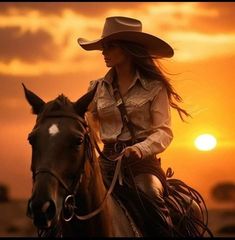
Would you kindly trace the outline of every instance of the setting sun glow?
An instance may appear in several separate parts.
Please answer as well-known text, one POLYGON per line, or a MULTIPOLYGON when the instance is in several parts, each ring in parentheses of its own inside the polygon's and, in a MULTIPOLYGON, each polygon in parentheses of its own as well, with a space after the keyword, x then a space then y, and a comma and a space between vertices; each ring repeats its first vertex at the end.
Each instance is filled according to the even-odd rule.
MULTIPOLYGON (((170 81, 177 94, 182 97, 182 105, 179 101, 179 105, 193 117, 185 118, 185 124, 181 119, 176 109, 170 109, 172 117, 171 125, 173 134, 172 142, 166 150, 159 155, 164 170, 171 166, 174 170, 175 177, 193 185, 200 194, 204 195, 209 208, 221 208, 228 204, 214 199, 211 193, 211 189, 218 184, 230 180, 234 183, 235 155, 235 133, 234 129, 235 115, 233 111, 235 104, 234 90, 235 86, 235 30, 234 26, 235 18, 235 2, 130 2, 88 2, 82 1, 70 2, 8 2, 0 2, 0 154, 0 188, 3 183, 9 188, 10 199, 28 199, 31 194, 32 180, 30 168, 31 162, 31 147, 26 139, 34 126, 36 119, 36 115, 31 114, 31 108, 26 101, 21 83, 40 97, 45 103, 54 99, 62 93, 72 101, 76 101, 87 92, 91 80, 101 79, 109 70, 106 65, 101 51, 86 51, 78 45, 77 39, 81 37, 92 41, 101 37, 106 17, 115 16, 123 16, 135 18, 142 22, 142 31, 160 38, 168 43, 174 50, 174 57, 155 60, 165 75, 170 81)), ((140 98, 137 104, 141 107, 144 102, 140 98)), ((51 128, 51 134, 56 133, 56 128, 51 128)), ((103 143, 99 141, 99 147, 103 148, 103 143)), ((0 227, 0 237, 2 233, 4 227, 0 227)))
POLYGON ((209 151, 215 148, 215 147, 217 143, 216 139, 213 135, 209 134, 203 134, 199 136, 195 139, 195 145, 198 150, 203 151, 209 151))

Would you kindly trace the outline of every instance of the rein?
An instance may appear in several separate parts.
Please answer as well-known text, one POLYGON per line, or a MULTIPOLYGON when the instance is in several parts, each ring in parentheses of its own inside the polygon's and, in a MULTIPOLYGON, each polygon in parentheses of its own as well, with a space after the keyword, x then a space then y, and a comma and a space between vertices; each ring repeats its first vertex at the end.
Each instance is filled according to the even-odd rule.
POLYGON ((33 175, 34 180, 38 174, 43 173, 47 173, 54 177, 64 188, 67 192, 70 192, 70 190, 68 186, 67 185, 54 170, 45 168, 42 168, 38 169, 33 175))
MULTIPOLYGON (((70 217, 65 217, 63 213, 63 219, 68 223, 74 216, 80 220, 87 220, 95 216, 103 210, 104 205, 111 194, 114 188, 118 178, 121 185, 122 183, 121 166, 121 162, 123 155, 122 152, 119 157, 116 158, 117 163, 112 181, 110 187, 106 193, 104 198, 99 207, 95 210, 83 216, 79 215, 74 211, 78 209, 76 205, 75 198, 80 184, 82 180, 84 169, 84 164, 82 170, 80 170, 79 178, 74 182, 75 186, 72 190, 54 170, 46 168, 39 168, 33 175, 33 179, 41 173, 45 173, 49 174, 55 178, 60 184, 69 194, 65 197, 63 205, 63 209, 70 211, 70 217)), ((76 120, 81 123, 86 130, 85 135, 88 143, 97 150, 100 155, 108 160, 111 160, 103 154, 100 149, 97 143, 92 141, 88 131, 88 126, 84 118, 74 114, 70 114, 62 115, 57 113, 55 114, 46 115, 46 117, 65 117, 72 118, 76 120)), ((93 156, 91 154, 87 154, 90 161, 91 161, 93 156)), ((88 148, 89 150, 89 145, 88 148)))
POLYGON ((112 180, 111 184, 102 202, 98 208, 92 212, 86 215, 80 216, 75 213, 74 212, 75 217, 79 219, 80 220, 87 220, 93 217, 98 214, 98 213, 102 211, 103 208, 105 203, 106 203, 107 199, 111 194, 117 181, 120 172, 121 166, 121 160, 123 155, 120 155, 116 160, 118 161, 116 166, 114 176, 112 180))
MULTIPOLYGON (((77 219, 82 220, 87 220, 95 216, 103 210, 104 205, 111 194, 114 188, 118 178, 118 176, 121 184, 121 162, 123 155, 122 153, 118 158, 116 158, 117 163, 112 181, 110 186, 107 192, 106 193, 104 198, 102 202, 98 208, 90 213, 81 216, 81 215, 76 214, 74 210, 79 209, 76 207, 75 200, 75 195, 77 194, 69 195, 65 198, 64 208, 68 208, 73 210, 70 217, 69 218, 65 218, 64 216, 64 220, 68 222, 69 221, 75 216, 77 219), (72 202, 72 205, 68 203, 71 198, 72 202)), ((102 156, 104 156, 99 147, 97 143, 95 141, 95 145, 90 139, 90 136, 89 138, 90 142, 102 156)), ((105 156, 105 158, 110 159, 105 156)))

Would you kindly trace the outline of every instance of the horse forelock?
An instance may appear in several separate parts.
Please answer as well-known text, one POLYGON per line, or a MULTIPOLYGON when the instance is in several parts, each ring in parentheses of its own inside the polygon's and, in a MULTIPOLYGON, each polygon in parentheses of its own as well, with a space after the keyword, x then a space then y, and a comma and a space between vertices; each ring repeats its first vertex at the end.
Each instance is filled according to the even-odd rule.
POLYGON ((69 100, 70 99, 63 94, 60 94, 56 99, 56 100, 65 105, 73 103, 69 100))
POLYGON ((52 102, 51 106, 50 111, 54 111, 63 110, 67 108, 71 108, 72 111, 73 104, 67 97, 62 94, 60 95, 53 101, 52 102))
POLYGON ((61 114, 61 116, 69 114, 77 114, 74 108, 74 103, 69 100, 69 98, 62 94, 61 93, 58 97, 53 100, 46 103, 43 110, 38 116, 38 121, 39 119, 41 120, 43 119, 52 113, 52 114, 55 113, 61 114))

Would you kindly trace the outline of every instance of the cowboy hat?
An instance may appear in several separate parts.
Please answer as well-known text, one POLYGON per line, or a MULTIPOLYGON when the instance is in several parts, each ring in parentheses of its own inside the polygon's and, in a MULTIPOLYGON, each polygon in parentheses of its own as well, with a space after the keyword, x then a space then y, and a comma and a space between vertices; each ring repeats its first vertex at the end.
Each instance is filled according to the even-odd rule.
POLYGON ((159 57, 166 57, 170 58, 175 54, 171 46, 164 41, 157 37, 147 33, 142 32, 142 24, 139 20, 127 17, 117 16, 113 17, 108 17, 105 22, 101 38, 92 41, 82 38, 77 39, 78 43, 83 49, 88 50, 102 50, 102 43, 112 40, 123 40, 138 43, 146 47, 149 52, 159 57))

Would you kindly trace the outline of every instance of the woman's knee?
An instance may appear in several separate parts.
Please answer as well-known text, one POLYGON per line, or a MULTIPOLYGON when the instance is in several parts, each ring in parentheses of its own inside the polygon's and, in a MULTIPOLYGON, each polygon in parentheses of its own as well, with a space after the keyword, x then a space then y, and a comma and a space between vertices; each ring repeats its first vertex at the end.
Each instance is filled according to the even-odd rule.
POLYGON ((149 196, 152 197, 161 197, 162 199, 163 193, 163 187, 161 181, 155 176, 151 174, 139 174, 135 178, 134 177, 135 183, 139 189, 149 196))
POLYGON ((180 193, 180 195, 184 198, 184 202, 185 202, 187 207, 191 207, 190 208, 193 214, 193 216, 199 220, 202 220, 203 218, 201 210, 199 206, 199 203, 198 203, 193 199, 189 196, 185 194, 180 193))

